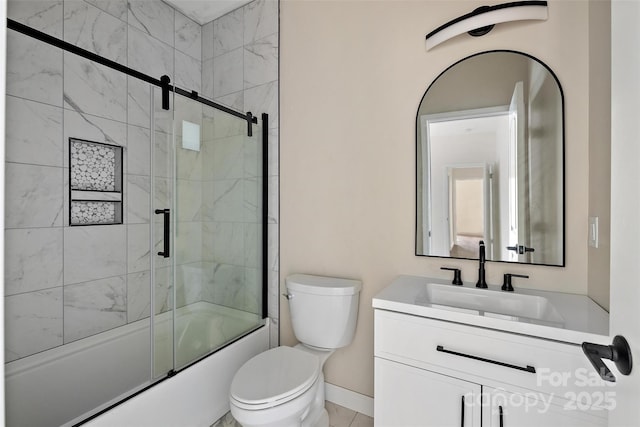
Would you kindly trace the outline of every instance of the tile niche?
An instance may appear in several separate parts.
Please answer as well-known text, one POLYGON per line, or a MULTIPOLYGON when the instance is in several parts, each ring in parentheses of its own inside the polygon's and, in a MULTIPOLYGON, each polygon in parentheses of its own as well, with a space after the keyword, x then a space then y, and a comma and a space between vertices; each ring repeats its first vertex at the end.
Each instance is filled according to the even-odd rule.
POLYGON ((70 225, 89 225, 122 224, 122 170, 123 158, 122 147, 114 145, 83 140, 75 138, 69 138, 69 153, 70 211, 70 225))

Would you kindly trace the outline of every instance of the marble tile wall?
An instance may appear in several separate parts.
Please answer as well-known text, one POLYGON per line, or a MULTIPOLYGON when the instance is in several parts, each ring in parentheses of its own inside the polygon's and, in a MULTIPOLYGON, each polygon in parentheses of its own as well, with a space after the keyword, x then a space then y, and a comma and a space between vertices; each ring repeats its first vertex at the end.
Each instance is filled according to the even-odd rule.
MULTIPOLYGON (((178 308, 202 300, 202 285, 204 274, 202 251, 202 217, 203 213, 202 174, 203 168, 202 151, 189 150, 182 148, 182 125, 184 121, 202 126, 203 105, 187 98, 177 96, 174 101, 173 109, 175 116, 175 126, 177 147, 175 161, 175 191, 174 196, 176 200, 176 223, 174 246, 176 298, 175 304, 178 308)), ((167 174, 172 175, 170 169, 167 174)))
MULTIPOLYGON (((151 133, 158 130, 151 126, 151 90, 149 85, 12 31, 7 31, 7 88, 5 256, 6 360, 11 361, 147 317, 150 313, 150 217, 151 133), (69 136, 124 146, 124 192, 125 210, 123 225, 68 227, 68 140, 69 136)), ((159 77, 166 73, 180 86, 190 90, 202 91, 202 27, 162 2, 142 0, 9 0, 8 17, 135 69, 159 77)), ((168 282, 159 275, 158 283, 165 283, 156 294, 156 311, 163 311, 171 306, 168 282)), ((196 295, 186 294, 186 300, 200 298, 196 295)))
MULTIPOLYGON (((279 345, 278 323, 279 315, 279 257, 278 225, 279 221, 278 118, 278 63, 279 5, 277 0, 256 0, 202 26, 202 93, 215 101, 241 111, 250 111, 257 115, 265 112, 269 114, 268 130, 269 134, 268 231, 268 264, 269 316, 273 322, 271 346, 279 345)), ((237 183, 237 163, 231 162, 215 168, 216 174, 212 179, 215 194, 219 194, 220 207, 214 210, 215 218, 208 226, 218 231, 219 246, 213 248, 212 263, 216 275, 225 280, 216 280, 203 288, 204 299, 241 300, 240 304, 250 304, 251 298, 252 280, 257 280, 258 266, 251 263, 257 257, 245 248, 255 247, 258 236, 255 224, 248 220, 241 226, 245 229, 240 231, 240 226, 232 221, 232 210, 227 208, 240 201, 239 191, 245 192, 245 202, 259 189, 259 180, 246 179, 241 191, 237 183), (231 238, 239 246, 243 242, 246 260, 244 264, 238 262, 237 255, 241 252, 240 248, 230 244, 231 238), (244 266, 245 274, 244 288, 238 284, 241 276, 240 265, 244 266), (241 232, 245 234, 244 240, 236 240, 233 236, 241 232)), ((233 158, 240 145, 230 140, 219 139, 213 150, 224 152, 233 158)), ((245 148, 245 162, 250 164, 251 149, 245 148)), ((260 207, 247 205, 249 215, 260 207)))
POLYGON ((203 204, 205 205, 203 223, 203 258, 206 262, 206 273, 203 285, 203 300, 239 309, 257 314, 261 314, 261 288, 259 278, 258 240, 260 218, 256 209, 261 194, 257 190, 258 157, 256 149, 261 140, 257 130, 251 138, 246 135, 246 123, 224 113, 211 111, 212 115, 206 118, 213 124, 208 126, 202 150, 203 162, 207 165, 203 174, 203 204))
MULTIPOLYGON (((150 242, 151 135, 156 136, 156 155, 166 156, 162 145, 171 129, 166 120, 151 124, 151 89, 147 84, 9 30, 7 51, 6 216, 5 296, 7 333, 6 360, 13 360, 150 316, 150 242), (68 137, 74 137, 125 146, 124 224, 116 226, 68 227, 68 137)), ((179 87, 196 91, 236 110, 270 114, 269 187, 269 314, 276 324, 271 344, 277 345, 278 289, 278 1, 258 0, 202 27, 161 1, 131 0, 13 0, 8 3, 8 17, 151 75, 169 74, 179 87)), ((257 223, 259 180, 246 165, 255 162, 257 151, 243 136, 244 122, 212 129, 211 144, 197 154, 185 152, 178 160, 180 205, 187 220, 180 227, 188 242, 201 242, 176 248, 179 261, 176 305, 180 306, 205 298, 259 313, 259 263, 256 250, 260 231, 257 223), (209 195, 215 203, 206 207, 209 195)), ((168 266, 157 269, 155 303, 157 314, 173 307, 168 266)), ((170 196, 169 171, 162 172, 162 164, 157 163, 156 196, 170 196)), ((162 242, 156 238, 155 253, 162 242)))

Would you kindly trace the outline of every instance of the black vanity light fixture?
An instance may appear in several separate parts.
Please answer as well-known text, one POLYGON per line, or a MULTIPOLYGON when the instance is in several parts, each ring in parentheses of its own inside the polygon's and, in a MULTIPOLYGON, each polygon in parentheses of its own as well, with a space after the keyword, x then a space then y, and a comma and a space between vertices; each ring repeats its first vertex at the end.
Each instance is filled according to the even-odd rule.
POLYGON ((507 22, 523 20, 546 20, 548 17, 548 12, 547 1, 517 1, 491 6, 482 6, 469 13, 454 19, 442 25, 426 35, 426 51, 445 41, 461 34, 466 33, 476 37, 484 35, 491 31, 496 24, 507 22))

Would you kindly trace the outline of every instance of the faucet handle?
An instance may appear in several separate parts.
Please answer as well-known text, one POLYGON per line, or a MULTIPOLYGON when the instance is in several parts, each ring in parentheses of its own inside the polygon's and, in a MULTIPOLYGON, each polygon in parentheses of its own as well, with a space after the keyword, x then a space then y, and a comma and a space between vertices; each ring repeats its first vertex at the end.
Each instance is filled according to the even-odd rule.
POLYGON ((508 274, 504 274, 504 278, 502 287, 500 288, 504 291, 513 292, 514 290, 513 286, 512 285, 512 277, 526 278, 530 278, 529 277, 528 275, 522 275, 510 273, 506 273, 508 274))
POLYGON ((453 285, 462 286, 463 284, 462 280, 461 279, 461 270, 457 268, 443 267, 441 267, 441 270, 447 270, 452 271, 454 272, 454 276, 452 282, 453 285))

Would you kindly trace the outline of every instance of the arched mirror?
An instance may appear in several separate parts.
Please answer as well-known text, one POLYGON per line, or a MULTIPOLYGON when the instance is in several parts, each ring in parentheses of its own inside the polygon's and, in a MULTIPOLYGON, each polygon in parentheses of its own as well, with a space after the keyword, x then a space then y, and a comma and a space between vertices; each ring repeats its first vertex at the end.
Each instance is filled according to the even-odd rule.
POLYGON ((459 61, 440 74, 427 90, 418 109, 416 121, 416 255, 474 259, 478 257, 478 247, 481 240, 485 242, 487 260, 564 266, 564 108, 563 93, 557 78, 548 66, 530 55, 512 51, 492 51, 477 54, 459 61))

